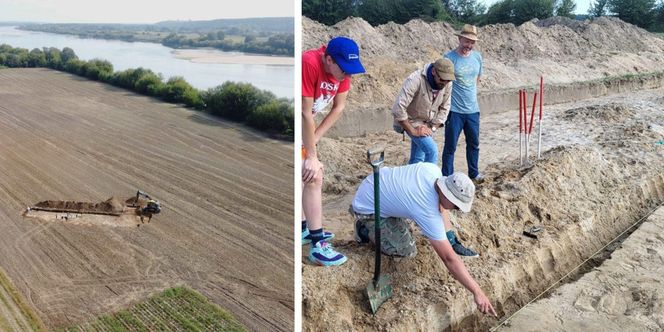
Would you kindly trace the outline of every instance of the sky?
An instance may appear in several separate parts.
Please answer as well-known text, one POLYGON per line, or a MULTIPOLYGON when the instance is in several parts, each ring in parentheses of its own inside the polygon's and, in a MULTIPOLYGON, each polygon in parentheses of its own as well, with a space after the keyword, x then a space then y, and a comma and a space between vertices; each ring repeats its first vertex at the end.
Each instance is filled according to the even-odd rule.
MULTIPOLYGON (((588 12, 589 6, 591 1, 594 1, 592 0, 574 0, 576 7, 574 13, 577 14, 587 14, 588 12)), ((484 0, 484 3, 488 9, 493 3, 494 3, 498 1, 499 0, 484 0)))
POLYGON ((63 23, 154 23, 167 20, 207 20, 227 18, 273 17, 294 17, 294 0, 243 0, 239 1, 217 0, 0 0, 0 22, 9 21, 63 23))

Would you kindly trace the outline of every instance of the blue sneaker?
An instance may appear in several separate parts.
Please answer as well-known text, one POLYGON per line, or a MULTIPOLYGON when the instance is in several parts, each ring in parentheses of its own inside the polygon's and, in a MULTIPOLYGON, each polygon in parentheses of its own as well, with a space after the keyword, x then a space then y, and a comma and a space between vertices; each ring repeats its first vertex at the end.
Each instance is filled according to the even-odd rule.
MULTIPOLYGON (((310 244, 312 242, 311 240, 311 236, 308 228, 302 232, 302 245, 310 244)), ((330 232, 324 231, 324 233, 323 240, 327 241, 333 239, 335 235, 333 235, 335 234, 330 232)))
POLYGON ((331 244, 326 241, 322 240, 315 245, 311 246, 308 258, 313 263, 323 266, 337 266, 342 264, 347 261, 347 257, 340 253, 334 250, 331 244))
POLYGON ((455 253, 460 256, 469 257, 479 257, 479 254, 468 248, 462 245, 462 244, 458 242, 452 245, 452 246, 455 253))

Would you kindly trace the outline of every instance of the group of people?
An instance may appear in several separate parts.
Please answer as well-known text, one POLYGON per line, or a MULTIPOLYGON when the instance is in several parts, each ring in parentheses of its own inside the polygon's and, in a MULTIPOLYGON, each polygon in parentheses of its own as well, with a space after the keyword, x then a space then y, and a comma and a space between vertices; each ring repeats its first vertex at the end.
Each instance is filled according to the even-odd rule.
MULTIPOLYGON (((482 56, 472 49, 478 40, 477 27, 465 24, 458 36, 459 44, 440 58, 411 73, 404 82, 393 105, 394 129, 409 136, 412 142, 408 165, 383 168, 380 173, 381 245, 386 255, 411 256, 417 251, 406 223, 407 218, 415 222, 452 275, 473 294, 478 308, 482 313, 497 315, 489 300, 469 273, 459 256, 479 256, 476 252, 462 245, 452 229, 449 210, 470 211, 475 193, 475 183, 484 180, 478 168, 479 152, 479 108, 476 91, 482 74, 482 56), (468 175, 454 171, 454 156, 461 131, 465 134, 468 175), (444 145, 442 155, 442 169, 437 167, 438 149, 434 134, 439 130, 444 131, 444 145)), ((334 234, 323 230, 322 203, 323 165, 318 158, 316 144, 338 119, 345 106, 352 75, 364 73, 365 69, 360 60, 358 45, 352 39, 337 36, 320 48, 306 51, 302 55, 302 207, 302 243, 310 245, 308 258, 313 263, 325 266, 342 265, 348 258, 333 248, 330 242, 334 234), (317 127, 313 116, 330 104, 332 108, 317 127)), ((373 176, 367 176, 359 186, 350 209, 355 218, 355 238, 360 243, 374 241, 374 191, 373 176)))

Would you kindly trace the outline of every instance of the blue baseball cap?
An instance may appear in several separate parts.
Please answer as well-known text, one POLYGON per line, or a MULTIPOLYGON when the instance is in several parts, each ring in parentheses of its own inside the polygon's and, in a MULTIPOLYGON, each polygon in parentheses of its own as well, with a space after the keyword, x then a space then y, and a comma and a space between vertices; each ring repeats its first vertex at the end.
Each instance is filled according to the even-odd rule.
POLYGON ((326 53, 331 56, 334 60, 345 73, 350 75, 363 73, 366 71, 360 61, 358 45, 352 39, 345 37, 335 37, 329 41, 326 49, 326 53))

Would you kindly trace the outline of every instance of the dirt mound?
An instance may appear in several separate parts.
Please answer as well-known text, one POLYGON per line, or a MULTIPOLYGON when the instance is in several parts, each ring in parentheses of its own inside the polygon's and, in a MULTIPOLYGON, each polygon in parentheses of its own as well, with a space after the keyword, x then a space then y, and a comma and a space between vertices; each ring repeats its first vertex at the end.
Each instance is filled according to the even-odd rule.
POLYGON ((572 109, 565 111, 562 117, 568 120, 572 120, 580 118, 591 118, 603 121, 615 122, 624 120, 633 116, 634 112, 629 105, 621 104, 612 104, 608 105, 594 105, 572 109))
POLYGON ((105 201, 97 203, 86 202, 68 201, 56 201, 52 200, 42 201, 36 204, 35 207, 48 210, 55 211, 87 213, 96 213, 121 214, 124 208, 124 204, 120 200, 115 197, 112 197, 105 201))
MULTIPOLYGON (((540 21, 534 20, 518 26, 511 24, 499 24, 483 26, 479 29, 480 39, 475 48, 483 55, 484 65, 480 91, 520 87, 537 84, 539 75, 544 75, 546 83, 566 83, 603 78, 609 76, 657 71, 664 67, 664 40, 644 30, 615 18, 602 17, 594 20, 577 21, 556 17, 540 21)), ((303 17, 303 49, 316 48, 325 43, 333 36, 342 35, 348 36, 358 41, 367 73, 354 78, 353 87, 349 95, 352 102, 349 107, 390 107, 404 78, 411 72, 456 47, 458 42, 451 25, 439 22, 427 23, 420 20, 413 20, 403 25, 392 23, 373 27, 361 18, 349 18, 329 27, 303 17)))
MULTIPOLYGON (((456 216, 459 237, 466 243, 472 243, 484 258, 480 260, 464 260, 470 271, 488 293, 501 315, 513 310, 533 292, 542 290, 617 233, 644 210, 655 194, 664 190, 664 178, 660 175, 653 191, 644 191, 642 179, 627 176, 638 172, 639 165, 631 165, 625 160, 602 152, 601 147, 571 146, 549 150, 538 164, 524 169, 517 169, 511 164, 494 165, 483 184, 478 189, 478 197, 471 213, 456 216), (519 237, 521 230, 532 225, 539 225, 546 229, 539 242, 519 237)), ((454 326, 462 330, 486 330, 494 321, 476 316, 470 294, 449 275, 424 238, 420 235, 417 240, 419 254, 414 259, 388 260, 383 271, 392 275, 395 295, 374 317, 368 312, 366 297, 361 294, 371 276, 372 249, 350 241, 337 240, 336 244, 349 258, 348 263, 334 269, 304 267, 303 286, 305 330, 413 330, 418 326, 424 329, 441 330, 454 326), (316 286, 320 280, 325 280, 324 286, 316 286)), ((338 222, 351 227, 352 222, 348 215, 338 215, 338 222)))

